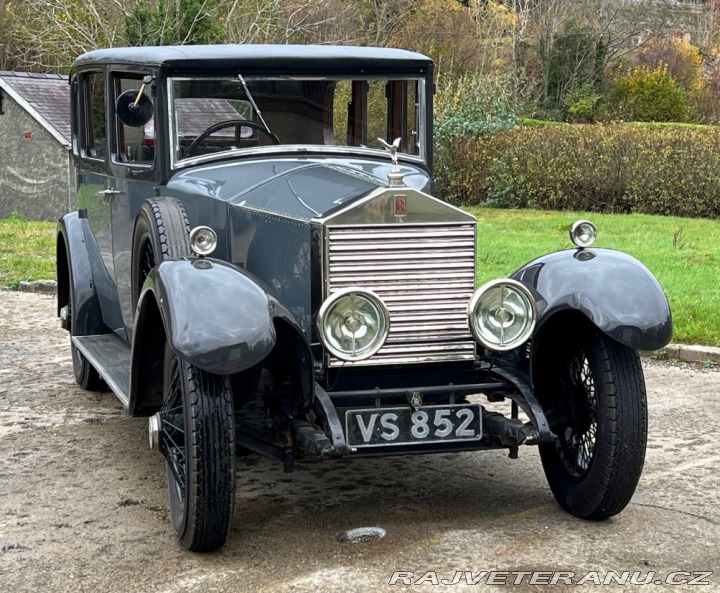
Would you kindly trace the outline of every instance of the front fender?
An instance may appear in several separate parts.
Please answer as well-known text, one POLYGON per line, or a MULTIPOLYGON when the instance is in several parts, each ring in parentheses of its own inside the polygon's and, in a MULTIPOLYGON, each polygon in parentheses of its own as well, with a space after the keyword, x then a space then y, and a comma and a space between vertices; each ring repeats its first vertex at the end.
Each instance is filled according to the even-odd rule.
POLYGON ((138 306, 139 310, 148 291, 154 292, 168 340, 174 350, 192 365, 214 374, 231 374, 248 369, 263 360, 274 347, 276 338, 272 300, 260 286, 242 270, 220 261, 204 259, 164 261, 152 271, 146 282, 138 306))
POLYGON ((512 277, 520 281, 533 291, 538 301, 538 322, 536 333, 558 311, 570 309, 580 311, 605 334, 621 343, 638 350, 657 350, 667 345, 672 335, 672 317, 666 296, 652 273, 638 260, 623 252, 607 249, 585 249, 556 252, 539 258, 518 270, 512 277))

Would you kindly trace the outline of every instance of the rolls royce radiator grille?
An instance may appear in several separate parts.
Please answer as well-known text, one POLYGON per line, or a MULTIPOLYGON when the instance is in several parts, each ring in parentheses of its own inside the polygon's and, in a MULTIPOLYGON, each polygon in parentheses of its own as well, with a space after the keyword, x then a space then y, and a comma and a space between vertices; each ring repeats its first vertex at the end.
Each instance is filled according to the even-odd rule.
MULTIPOLYGON (((467 306, 475 287, 475 224, 466 222, 440 225, 331 226, 327 229, 326 297, 338 290, 353 286, 371 289, 382 299, 390 313, 391 322, 389 336, 384 346, 372 358, 352 364, 365 365, 473 360, 475 352, 475 344, 468 328, 467 306)), ((330 366, 350 364, 331 358, 330 366)))

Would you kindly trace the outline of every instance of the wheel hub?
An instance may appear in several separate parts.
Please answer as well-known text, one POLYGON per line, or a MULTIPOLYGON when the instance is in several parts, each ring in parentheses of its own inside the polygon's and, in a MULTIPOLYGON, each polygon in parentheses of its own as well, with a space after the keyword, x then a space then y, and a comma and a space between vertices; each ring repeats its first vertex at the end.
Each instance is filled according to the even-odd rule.
POLYGON ((66 305, 61 308, 60 313, 60 324, 62 329, 69 331, 71 328, 71 321, 70 306, 66 305))
POLYGON ((149 444, 151 450, 155 450, 159 449, 160 440, 160 436, 162 420, 159 412, 148 418, 148 424, 149 444))

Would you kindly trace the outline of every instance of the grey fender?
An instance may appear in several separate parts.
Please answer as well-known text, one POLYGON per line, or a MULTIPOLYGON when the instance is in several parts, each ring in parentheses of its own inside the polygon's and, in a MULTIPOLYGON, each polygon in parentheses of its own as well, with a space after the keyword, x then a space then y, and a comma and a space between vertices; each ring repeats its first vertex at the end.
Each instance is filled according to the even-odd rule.
POLYGON ((666 296, 652 273, 638 260, 623 252, 606 249, 586 249, 582 250, 567 250, 546 255, 537 259, 518 270, 512 277, 524 283, 536 296, 538 307, 538 321, 536 335, 555 313, 565 310, 575 310, 586 316, 598 329, 617 341, 637 350, 657 350, 667 345, 672 335, 672 316, 666 296))
POLYGON ((168 341, 177 354, 194 366, 215 374, 231 374, 248 369, 263 360, 275 345, 276 336, 269 296, 254 280, 238 268, 220 261, 204 259, 165 261, 152 271, 140 299, 145 298, 148 290, 152 290, 159 308, 168 341))
POLYGON ((152 270, 145 282, 137 306, 132 344, 129 414, 146 416, 162 403, 162 380, 163 352, 166 338, 175 352, 190 363, 211 373, 229 375, 252 368, 269 356, 276 344, 279 330, 294 337, 294 348, 298 349, 298 359, 302 361, 299 379, 305 402, 309 401, 313 393, 313 362, 310 346, 292 314, 268 292, 259 280, 242 269, 222 261, 207 259, 167 260, 152 270))
POLYGON ((99 258, 99 253, 89 253, 95 243, 86 239, 87 235, 92 236, 86 219, 79 218, 77 211, 62 216, 58 224, 56 251, 56 268, 58 284, 58 316, 63 306, 70 304, 71 294, 75 309, 72 313, 72 335, 90 335, 107 333, 108 330, 104 322, 98 294, 92 271, 91 256, 99 258))

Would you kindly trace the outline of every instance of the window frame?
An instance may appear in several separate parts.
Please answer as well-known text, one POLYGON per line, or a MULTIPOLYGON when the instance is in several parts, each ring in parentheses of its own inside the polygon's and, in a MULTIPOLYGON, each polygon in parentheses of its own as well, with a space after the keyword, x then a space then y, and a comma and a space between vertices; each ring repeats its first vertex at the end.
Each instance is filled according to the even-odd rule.
MULTIPOLYGON (((123 167, 139 172, 151 171, 155 169, 158 157, 158 138, 156 100, 153 90, 155 81, 146 86, 145 92, 153 98, 153 116, 155 123, 154 155, 152 161, 133 161, 127 160, 127 154, 122 149, 120 142, 122 135, 124 139, 125 125, 120 120, 115 109, 115 104, 119 95, 123 92, 119 82, 123 79, 128 80, 137 80, 139 89, 142 85, 142 80, 146 75, 155 76, 149 69, 113 69, 108 73, 109 85, 112 99, 110 141, 111 148, 110 155, 110 160, 113 167, 123 167), (121 155, 126 155, 124 160, 121 155)), ((144 126, 139 127, 141 131, 144 126)))
MULTIPOLYGON (((197 164, 229 157, 265 155, 278 152, 293 153, 308 153, 352 155, 386 156, 384 149, 344 145, 295 144, 236 149, 214 154, 180 159, 175 134, 177 124, 173 107, 175 97, 174 82, 195 79, 202 80, 231 80, 235 75, 224 73, 196 76, 183 72, 176 72, 165 79, 165 107, 168 117, 164 141, 168 146, 170 170, 176 170, 197 164)), ((390 83, 399 83, 406 89, 414 82, 416 122, 406 122, 409 128, 413 123, 416 127, 415 142, 417 154, 399 152, 399 158, 430 167, 431 152, 424 139, 430 133, 427 128, 429 124, 426 112, 427 106, 427 80, 424 76, 413 73, 365 73, 361 74, 349 72, 345 74, 325 74, 287 75, 275 73, 260 74, 256 73, 247 76, 245 80, 274 80, 307 81, 311 80, 338 81, 347 80, 353 83, 360 82, 366 83, 371 80, 384 80, 390 83)), ((367 95, 359 112, 365 116, 364 134, 367 135, 367 95)), ((391 110, 388 97, 385 125, 390 123, 391 110)), ((393 116, 397 119, 408 120, 401 114, 393 116)), ((412 134, 413 130, 408 129, 406 134, 412 134)), ((332 107, 329 119, 332 121, 332 107)), ((404 104, 408 102, 405 96, 404 104)), ((345 135, 347 130, 341 130, 345 135)))

